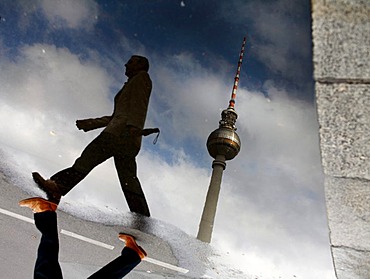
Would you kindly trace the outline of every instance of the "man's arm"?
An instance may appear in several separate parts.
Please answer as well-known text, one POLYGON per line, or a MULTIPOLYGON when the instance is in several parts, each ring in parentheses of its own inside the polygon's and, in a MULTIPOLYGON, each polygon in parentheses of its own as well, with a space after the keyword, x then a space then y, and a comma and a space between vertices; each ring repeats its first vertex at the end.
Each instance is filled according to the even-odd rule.
POLYGON ((96 118, 92 118, 80 120, 77 120, 76 123, 77 128, 84 131, 85 132, 96 129, 104 127, 108 125, 112 118, 112 116, 102 116, 104 117, 96 118))

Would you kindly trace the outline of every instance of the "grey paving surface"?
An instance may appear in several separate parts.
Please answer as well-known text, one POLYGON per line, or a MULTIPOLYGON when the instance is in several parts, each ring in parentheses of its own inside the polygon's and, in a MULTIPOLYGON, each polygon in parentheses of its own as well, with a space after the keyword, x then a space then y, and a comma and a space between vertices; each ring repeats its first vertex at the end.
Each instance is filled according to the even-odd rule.
POLYGON ((333 256, 335 260, 337 277, 341 279, 366 279, 370 278, 370 252, 353 249, 344 248, 342 247, 338 248, 334 247, 333 250, 333 256), (367 266, 369 268, 363 268, 367 266))
MULTIPOLYGON (((162 239, 153 235, 142 232, 131 227, 107 226, 97 223, 81 220, 58 210, 58 221, 59 231, 64 230, 75 233, 115 247, 113 251, 60 233, 60 261, 65 278, 85 278, 120 254, 123 244, 117 237, 118 233, 122 231, 128 232, 137 236, 139 244, 144 247, 150 257, 169 264, 178 265, 178 261, 173 254, 169 245, 162 239)), ((0 229, 1 259, 0 264, 1 278, 10 278, 14 279, 31 278, 36 257, 36 253, 40 238, 40 234, 33 224, 0 212, 0 229)), ((33 214, 30 209, 18 207, 18 200, 30 197, 17 187, 11 184, 0 173, 0 208, 33 220, 33 214)), ((143 261, 125 278, 187 278, 180 273, 151 263, 143 261)))
POLYGON ((370 273, 370 100, 370 0, 312 0, 314 72, 316 92, 318 117, 320 126, 320 143, 323 167, 325 174, 325 188, 332 254, 336 273, 338 279, 370 279, 370 273))
POLYGON ((350 177, 354 178, 358 177, 370 179, 370 149, 369 145, 370 133, 370 84, 356 84, 336 83, 332 84, 320 83, 316 83, 316 90, 318 117, 320 125, 321 151, 323 155, 322 160, 324 170, 327 175, 339 177, 350 177))
MULTIPOLYGON (((355 179, 351 179, 327 177, 325 187, 327 199, 328 216, 330 221, 331 235, 331 244, 335 247, 351 247, 356 250, 361 251, 370 250, 370 181, 355 179)), ((367 265, 369 272, 370 270, 370 265, 367 265)))
POLYGON ((370 56, 369 52, 370 38, 370 1, 366 0, 312 0, 313 11, 312 15, 313 19, 314 53, 315 80, 328 81, 339 79, 354 80, 357 79, 370 81, 370 56))

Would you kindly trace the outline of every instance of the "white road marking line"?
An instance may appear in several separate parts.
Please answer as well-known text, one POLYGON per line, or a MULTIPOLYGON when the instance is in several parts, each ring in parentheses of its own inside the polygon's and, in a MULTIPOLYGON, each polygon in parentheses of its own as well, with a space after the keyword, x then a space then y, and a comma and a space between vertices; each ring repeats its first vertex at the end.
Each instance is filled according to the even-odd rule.
POLYGON ((68 231, 62 229, 61 232, 61 233, 74 238, 90 243, 107 249, 112 250, 114 249, 114 246, 106 244, 102 242, 94 240, 90 238, 85 237, 81 235, 68 231))
MULTIPOLYGON (((92 244, 105 248, 112 250, 114 249, 114 246, 109 245, 83 236, 72 232, 61 229, 61 233, 92 244)), ((187 273, 189 270, 166 263, 149 257, 145 257, 143 260, 151 263, 157 265, 179 272, 183 273, 187 273)))
POLYGON ((0 212, 6 215, 22 220, 27 222, 32 223, 34 224, 34 220, 30 218, 14 213, 0 208, 0 212))
POLYGON ((169 269, 182 273, 186 274, 189 270, 179 267, 163 262, 159 261, 160 260, 153 259, 149 257, 146 257, 142 260, 145 261, 150 262, 150 263, 164 267, 168 269, 169 269))
MULTIPOLYGON (((99 246, 107 249, 112 250, 114 249, 114 246, 109 245, 102 242, 97 241, 83 236, 72 232, 61 229, 61 233, 74 238, 99 246)), ((142 260, 156 265, 157 265, 182 273, 186 274, 189 270, 169 264, 149 257, 146 257, 142 260)), ((16 218, 20 220, 28 222, 34 224, 34 220, 32 219, 19 214, 14 213, 10 211, 0 208, 0 213, 16 218)))

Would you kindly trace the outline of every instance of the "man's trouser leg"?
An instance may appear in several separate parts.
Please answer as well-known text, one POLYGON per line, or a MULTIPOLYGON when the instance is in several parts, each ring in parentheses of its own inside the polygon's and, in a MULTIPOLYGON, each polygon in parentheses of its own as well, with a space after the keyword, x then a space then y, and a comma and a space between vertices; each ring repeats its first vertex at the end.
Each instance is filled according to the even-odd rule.
POLYGON ((77 159, 72 167, 65 169, 53 175, 50 179, 55 181, 60 188, 61 192, 63 196, 65 195, 75 186, 88 175, 89 172, 98 165, 112 157, 117 144, 116 136, 103 132, 90 143, 84 150, 79 158, 77 159))
POLYGON ((42 234, 40 242, 38 249, 37 258, 34 271, 34 279, 59 279, 63 278, 61 269, 58 261, 59 245, 57 222, 57 217, 56 212, 52 211, 45 211, 47 212, 35 213, 34 216, 35 224, 38 229, 42 234))
POLYGON ((122 278, 126 275, 139 264, 141 260, 138 254, 133 250, 129 248, 125 247, 122 251, 120 256, 115 259, 99 270, 87 279, 115 279, 122 278))
POLYGON ((137 177, 137 167, 135 157, 130 157, 114 156, 114 160, 120 182, 122 189, 131 212, 135 212, 149 217, 150 213, 148 205, 145 196, 138 178, 137 177))

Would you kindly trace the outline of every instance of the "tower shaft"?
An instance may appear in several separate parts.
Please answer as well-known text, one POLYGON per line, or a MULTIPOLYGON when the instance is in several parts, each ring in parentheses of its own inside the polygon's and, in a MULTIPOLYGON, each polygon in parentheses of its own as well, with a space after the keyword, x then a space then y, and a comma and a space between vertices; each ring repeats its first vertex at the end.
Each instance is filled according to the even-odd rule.
POLYGON ((206 198, 206 202, 204 207, 200 225, 198 233, 197 238, 198 239, 204 242, 210 243, 212 235, 215 216, 219 195, 222 178, 223 172, 226 167, 225 159, 225 155, 218 155, 213 162, 212 167, 213 169, 211 179, 206 198))

